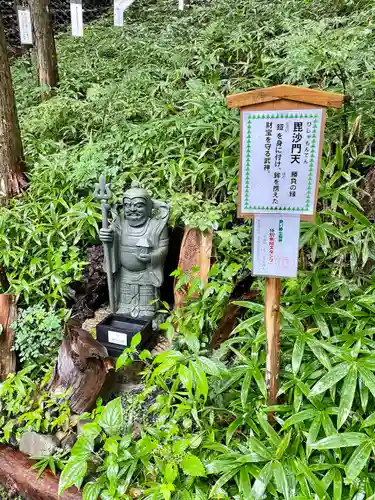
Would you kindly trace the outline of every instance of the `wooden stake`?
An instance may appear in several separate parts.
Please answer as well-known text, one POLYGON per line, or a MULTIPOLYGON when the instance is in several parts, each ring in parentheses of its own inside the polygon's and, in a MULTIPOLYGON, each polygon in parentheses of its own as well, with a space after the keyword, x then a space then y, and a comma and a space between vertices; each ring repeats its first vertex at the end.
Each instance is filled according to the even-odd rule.
MULTIPOLYGON (((265 322, 267 342, 266 375, 266 382, 268 394, 268 405, 273 405, 277 403, 278 380, 279 372, 280 337, 280 306, 281 282, 281 278, 276 278, 266 277, 265 307, 265 322)), ((273 413, 269 415, 269 421, 274 421, 273 413)))

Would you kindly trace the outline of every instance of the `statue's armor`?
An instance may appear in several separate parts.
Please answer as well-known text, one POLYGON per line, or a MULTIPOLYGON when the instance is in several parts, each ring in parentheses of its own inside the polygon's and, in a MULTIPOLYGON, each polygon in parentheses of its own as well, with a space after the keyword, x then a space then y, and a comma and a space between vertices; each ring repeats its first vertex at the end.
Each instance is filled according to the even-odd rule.
POLYGON ((167 224, 168 216, 162 219, 150 218, 142 227, 131 227, 122 213, 116 219, 112 227, 114 231, 114 240, 111 248, 112 270, 115 280, 115 294, 117 298, 116 311, 122 314, 130 315, 134 317, 152 317, 155 313, 155 304, 149 304, 158 297, 160 287, 163 281, 163 267, 168 249, 168 235, 167 224), (149 251, 152 259, 149 263, 142 262, 135 256, 149 251), (149 249, 142 248, 141 241, 149 241, 149 249))
POLYGON ((138 260, 135 254, 139 254, 139 247, 136 246, 141 237, 147 238, 150 231, 150 220, 148 220, 146 224, 141 228, 129 226, 126 220, 124 230, 121 230, 120 239, 120 263, 126 272, 125 276, 132 282, 139 283, 139 280, 143 278, 149 281, 149 277, 147 275, 147 264, 138 260))

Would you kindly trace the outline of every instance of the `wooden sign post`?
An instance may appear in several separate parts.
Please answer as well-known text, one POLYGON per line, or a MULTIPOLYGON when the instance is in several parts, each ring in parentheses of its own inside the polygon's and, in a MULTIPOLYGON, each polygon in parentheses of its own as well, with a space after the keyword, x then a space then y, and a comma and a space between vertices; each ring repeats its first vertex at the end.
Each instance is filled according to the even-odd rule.
POLYGON ((299 229, 300 220, 313 221, 316 210, 320 169, 327 107, 341 108, 344 100, 344 95, 286 85, 273 87, 227 96, 227 105, 231 108, 240 108, 241 123, 240 173, 239 177, 238 218, 254 218, 253 237, 253 274, 265 276, 265 323, 267 342, 266 381, 268 392, 268 405, 277 404, 279 366, 281 277, 292 277, 297 275, 299 229))

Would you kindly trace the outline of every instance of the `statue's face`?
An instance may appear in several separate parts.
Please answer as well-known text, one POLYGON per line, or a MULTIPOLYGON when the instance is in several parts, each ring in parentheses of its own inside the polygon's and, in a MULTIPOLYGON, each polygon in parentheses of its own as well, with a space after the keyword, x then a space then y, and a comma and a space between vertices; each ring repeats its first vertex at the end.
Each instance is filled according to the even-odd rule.
POLYGON ((130 226, 135 227, 141 226, 145 224, 150 216, 147 200, 144 198, 132 198, 124 197, 124 213, 127 220, 130 226))

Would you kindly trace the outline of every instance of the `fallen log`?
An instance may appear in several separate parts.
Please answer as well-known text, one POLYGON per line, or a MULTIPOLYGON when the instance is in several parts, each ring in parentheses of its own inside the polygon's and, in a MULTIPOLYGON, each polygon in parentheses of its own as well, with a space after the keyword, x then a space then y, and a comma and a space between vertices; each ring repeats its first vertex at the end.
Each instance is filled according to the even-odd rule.
MULTIPOLYGON (((41 477, 37 479, 38 471, 31 468, 33 462, 22 453, 4 445, 0 445, 0 483, 13 495, 20 494, 32 500, 56 500, 58 497, 58 490, 59 476, 54 474, 48 470, 44 471, 41 477)), ((81 500, 83 495, 74 487, 64 491, 59 500, 81 500)))
POLYGON ((49 392, 55 396, 70 390, 68 394, 71 410, 78 414, 91 410, 95 405, 96 400, 106 379, 108 371, 111 366, 106 348, 92 337, 89 332, 74 326, 69 326, 67 329, 67 334, 61 345, 57 361, 48 388, 49 392))
POLYGON ((15 353, 12 349, 14 342, 14 331, 10 326, 16 319, 17 312, 16 307, 16 299, 14 295, 8 294, 0 294, 0 381, 4 380, 10 373, 14 373, 16 368, 16 357, 15 353))

